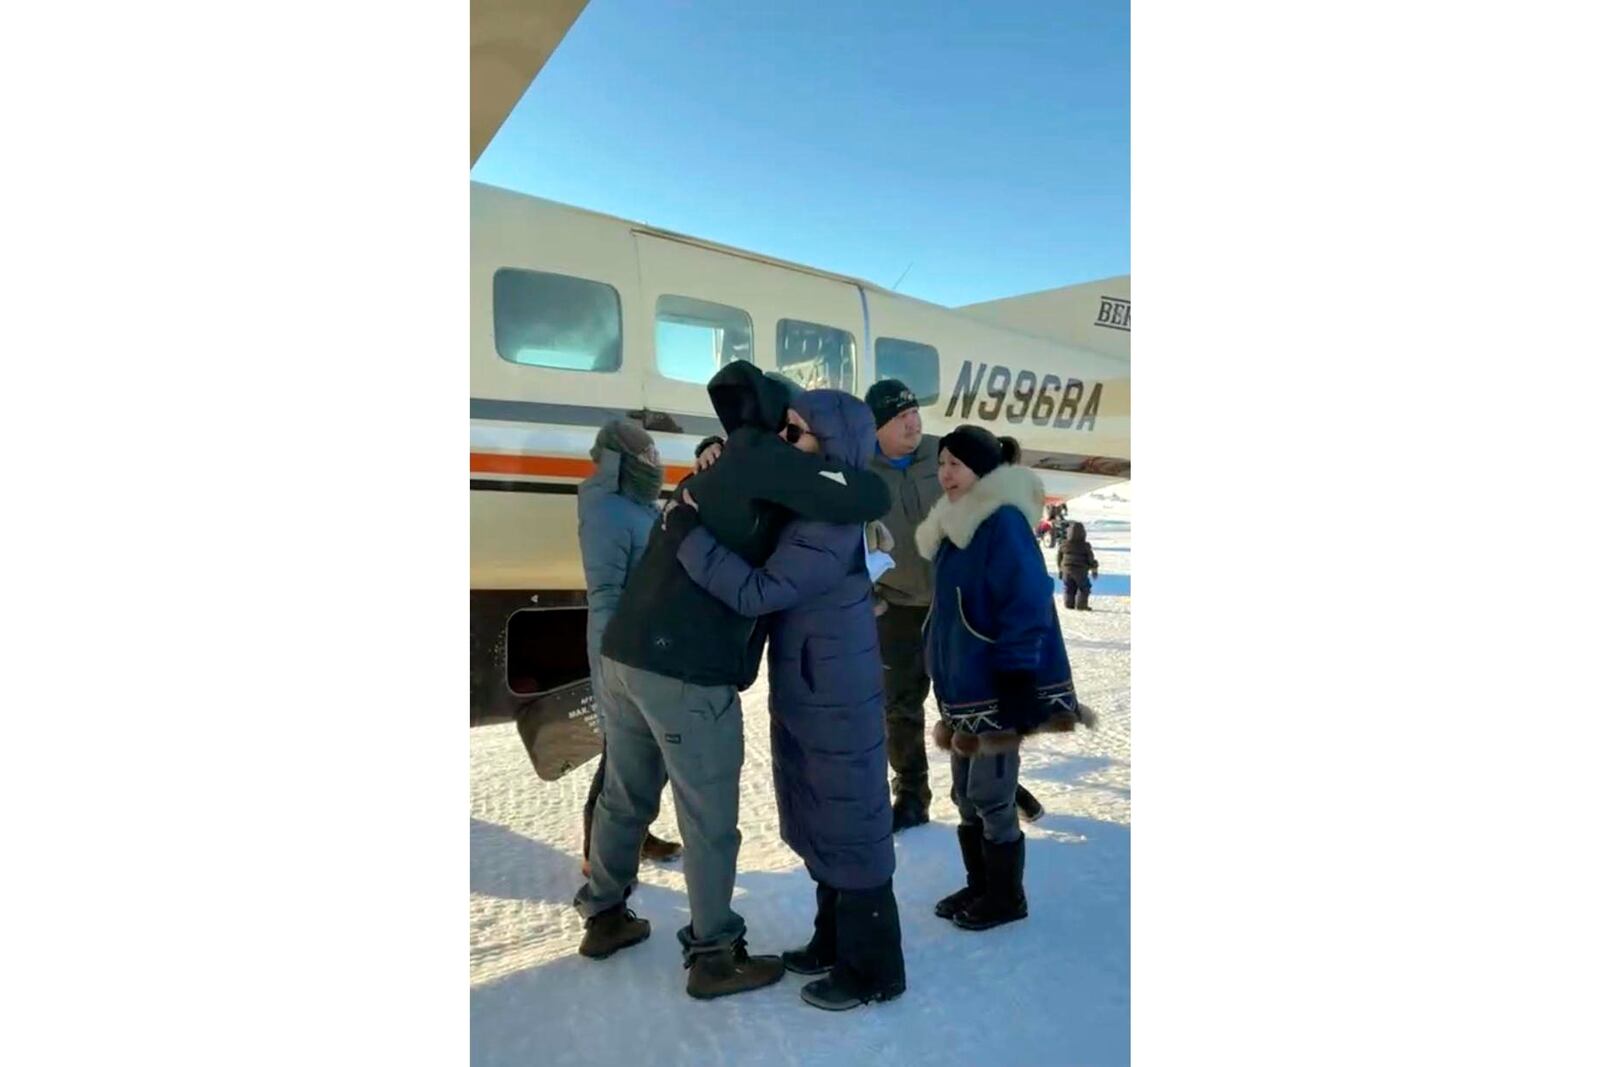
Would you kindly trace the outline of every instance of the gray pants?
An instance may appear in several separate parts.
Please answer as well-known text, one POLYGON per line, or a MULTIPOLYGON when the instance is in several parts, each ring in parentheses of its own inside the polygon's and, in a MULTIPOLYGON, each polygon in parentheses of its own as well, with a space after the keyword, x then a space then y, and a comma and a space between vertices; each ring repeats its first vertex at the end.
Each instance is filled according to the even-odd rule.
POLYGON ((689 684, 602 658, 599 675, 604 690, 606 763, 605 778, 595 810, 590 848, 590 876, 575 902, 586 918, 619 905, 637 877, 640 842, 658 812, 662 785, 671 782, 681 836, 691 922, 678 935, 686 956, 725 948, 744 935, 746 923, 730 907, 741 837, 738 825, 738 791, 744 751, 741 705, 734 686, 705 687, 689 684))
POLYGON ((982 824, 984 838, 996 844, 1005 844, 1017 840, 1021 835, 1016 805, 1020 755, 1014 752, 968 758, 951 752, 952 798, 957 807, 962 825, 982 824))

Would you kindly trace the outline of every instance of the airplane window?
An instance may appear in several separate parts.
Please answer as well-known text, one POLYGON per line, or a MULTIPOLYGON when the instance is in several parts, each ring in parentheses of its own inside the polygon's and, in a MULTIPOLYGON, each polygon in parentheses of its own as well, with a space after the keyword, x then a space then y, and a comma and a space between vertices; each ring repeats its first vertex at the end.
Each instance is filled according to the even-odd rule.
POLYGON ((660 375, 674 380, 704 384, 723 366, 740 359, 754 362, 752 321, 748 313, 733 307, 682 296, 662 295, 656 303, 656 365, 660 375))
POLYGON ((517 364, 580 371, 613 372, 620 368, 622 358, 620 299, 615 289, 607 284, 557 274, 503 267, 495 272, 493 286, 494 340, 497 353, 504 359, 517 364))
POLYGON ((836 328, 797 320, 780 319, 777 327, 778 371, 804 388, 832 388, 854 393, 855 387, 855 340, 851 333, 836 328))
POLYGON ((875 367, 875 380, 893 378, 905 383, 918 397, 919 404, 925 407, 933 405, 939 397, 940 388, 938 352, 934 347, 911 341, 881 336, 874 341, 875 367))

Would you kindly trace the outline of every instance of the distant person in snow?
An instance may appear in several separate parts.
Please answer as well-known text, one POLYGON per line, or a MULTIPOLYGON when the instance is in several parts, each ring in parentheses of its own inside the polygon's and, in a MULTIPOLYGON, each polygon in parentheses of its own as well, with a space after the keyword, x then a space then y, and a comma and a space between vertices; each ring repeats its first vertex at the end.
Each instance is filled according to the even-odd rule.
POLYGON ((1059 546, 1066 537, 1070 523, 1066 516, 1066 505, 1057 505, 1052 509, 1051 526, 1052 545, 1059 546))
MULTIPOLYGON (((817 888, 814 934, 806 947, 782 954, 786 968, 801 975, 824 975, 802 988, 802 999, 819 1008, 838 1011, 899 996, 906 987, 899 918, 892 880, 895 865, 886 754, 881 664, 866 532, 861 525, 797 519, 787 526, 764 566, 753 566, 719 543, 705 526, 688 533, 677 552, 679 561, 694 580, 744 617, 772 616, 767 662, 773 775, 781 838, 801 857, 817 888)), ((808 432, 803 445, 850 469, 864 469, 874 449, 873 416, 865 403, 840 390, 812 390, 793 400, 794 419, 808 432)))
POLYGON ((1065 540, 1061 543, 1057 556, 1058 570, 1064 585, 1064 606, 1069 610, 1089 611, 1089 598, 1091 587, 1091 574, 1098 579, 1098 564, 1091 545, 1086 538, 1086 530, 1082 522, 1069 522, 1065 540))
POLYGON ((1022 737, 1039 730, 1069 730, 1094 719, 1077 701, 1067 654, 1053 602, 1053 584, 1031 534, 1031 520, 1043 507, 1044 487, 1036 473, 1014 464, 1021 450, 1012 438, 1000 439, 981 427, 964 424, 939 440, 939 480, 945 494, 916 532, 917 549, 934 564, 933 603, 926 631, 927 662, 940 712, 934 740, 951 752, 952 794, 960 815, 957 836, 967 876, 966 886, 936 903, 935 914, 965 929, 981 930, 1027 917, 1027 903, 1023 888, 1025 839, 1020 829, 1015 798, 1022 737))
MULTIPOLYGON (((590 451, 597 470, 578 487, 579 540, 587 590, 587 648, 595 710, 603 732, 607 704, 599 678, 601 638, 631 574, 636 570, 652 530, 660 516, 657 500, 663 481, 663 468, 653 439, 638 423, 616 418, 602 426, 590 451)), ((604 742, 583 810, 583 875, 590 873, 588 860, 594 811, 604 780, 606 757, 604 742)), ((678 843, 659 838, 646 830, 641 850, 643 858, 661 861, 674 859, 682 849, 678 843)))

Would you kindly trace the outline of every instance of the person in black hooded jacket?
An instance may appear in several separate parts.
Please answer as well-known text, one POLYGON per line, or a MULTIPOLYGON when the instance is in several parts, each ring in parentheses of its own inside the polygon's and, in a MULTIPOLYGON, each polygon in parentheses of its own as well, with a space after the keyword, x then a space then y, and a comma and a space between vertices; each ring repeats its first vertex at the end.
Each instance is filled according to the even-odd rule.
POLYGON ((738 789, 743 757, 742 713, 738 693, 756 679, 766 630, 763 620, 743 617, 692 580, 677 557, 686 535, 703 524, 718 542, 754 566, 767 562, 785 525, 796 516, 834 523, 864 523, 880 517, 889 509, 888 490, 876 475, 817 455, 814 436, 790 403, 796 388, 739 360, 713 376, 707 391, 729 437, 717 465, 680 482, 663 521, 655 530, 602 638, 599 673, 608 708, 604 726, 608 767, 593 822, 589 878, 574 901, 587 919, 580 955, 600 959, 648 937, 650 924, 627 909, 624 900, 638 874, 638 841, 657 813, 661 787, 671 782, 680 826, 691 923, 678 931, 691 996, 704 999, 761 987, 781 979, 785 966, 777 956, 750 956, 745 947, 745 923, 730 907, 739 846, 738 789), (683 491, 691 486, 696 507, 681 505, 683 491))
POLYGON ((889 507, 888 489, 877 475, 832 463, 796 447, 804 436, 790 402, 801 390, 783 378, 763 373, 747 361, 735 361, 711 379, 707 392, 728 436, 718 463, 684 480, 672 502, 680 501, 682 486, 692 484, 697 509, 670 508, 661 545, 653 538, 603 638, 601 654, 621 663, 699 685, 749 687, 759 670, 765 626, 737 615, 690 579, 676 559, 676 549, 696 516, 721 543, 754 566, 766 562, 787 522, 796 516, 832 523, 857 523, 882 517, 889 507))
MULTIPOLYGON (((768 666, 773 781, 782 839, 801 857, 816 886, 815 934, 805 947, 782 955, 789 971, 820 977, 800 991, 805 1002, 832 1011, 898 997, 906 987, 898 907, 892 884, 895 862, 887 771, 881 657, 873 601, 867 537, 861 525, 800 521, 789 523, 765 567, 752 567, 700 529, 687 536, 678 555, 692 578, 744 615, 772 619, 768 666)), ((812 390, 793 401, 825 454, 853 467, 866 467, 874 450, 873 414, 867 404, 840 390, 812 390)))

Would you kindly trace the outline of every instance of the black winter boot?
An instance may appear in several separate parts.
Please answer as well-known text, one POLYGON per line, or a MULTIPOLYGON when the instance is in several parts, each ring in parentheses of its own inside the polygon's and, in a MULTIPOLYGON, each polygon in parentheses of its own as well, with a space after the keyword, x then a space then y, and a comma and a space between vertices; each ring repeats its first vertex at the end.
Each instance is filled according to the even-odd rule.
POLYGON ((585 920, 585 933, 578 950, 581 956, 593 959, 604 959, 618 951, 647 939, 650 932, 649 920, 640 919, 622 903, 585 920))
POLYGON ((694 955, 686 964, 690 972, 687 981, 687 994, 697 999, 711 999, 761 988, 775 983, 783 977, 786 970, 780 957, 771 955, 750 956, 744 938, 739 938, 730 946, 715 952, 694 955))
POLYGON ((1034 822, 1043 816, 1044 812, 1043 806, 1031 792, 1019 784, 1016 790, 1016 804, 1020 817, 1027 822, 1034 822))
POLYGON ((837 953, 837 916, 840 891, 819 882, 816 888, 817 910, 814 922, 815 932, 809 943, 801 949, 782 952, 781 958, 787 970, 802 975, 816 975, 826 973, 834 964, 837 953))
POLYGON ((1020 837, 1010 844, 996 844, 985 839, 981 842, 986 873, 986 887, 982 895, 955 914, 952 921, 959 927, 970 930, 982 930, 1028 917, 1027 903, 1023 888, 1023 874, 1026 837, 1020 837))
POLYGON ((875 1001, 889 1001, 902 994, 906 987, 898 910, 891 882, 875 889, 839 891, 837 922, 837 961, 828 976, 805 985, 800 994, 807 1003, 825 1010, 842 1011, 875 1001))
POLYGON ((967 886, 937 902, 934 911, 937 917, 950 919, 969 903, 973 902, 983 893, 986 882, 986 869, 984 865, 982 847, 982 827, 979 823, 957 825, 958 841, 967 876, 967 886))

